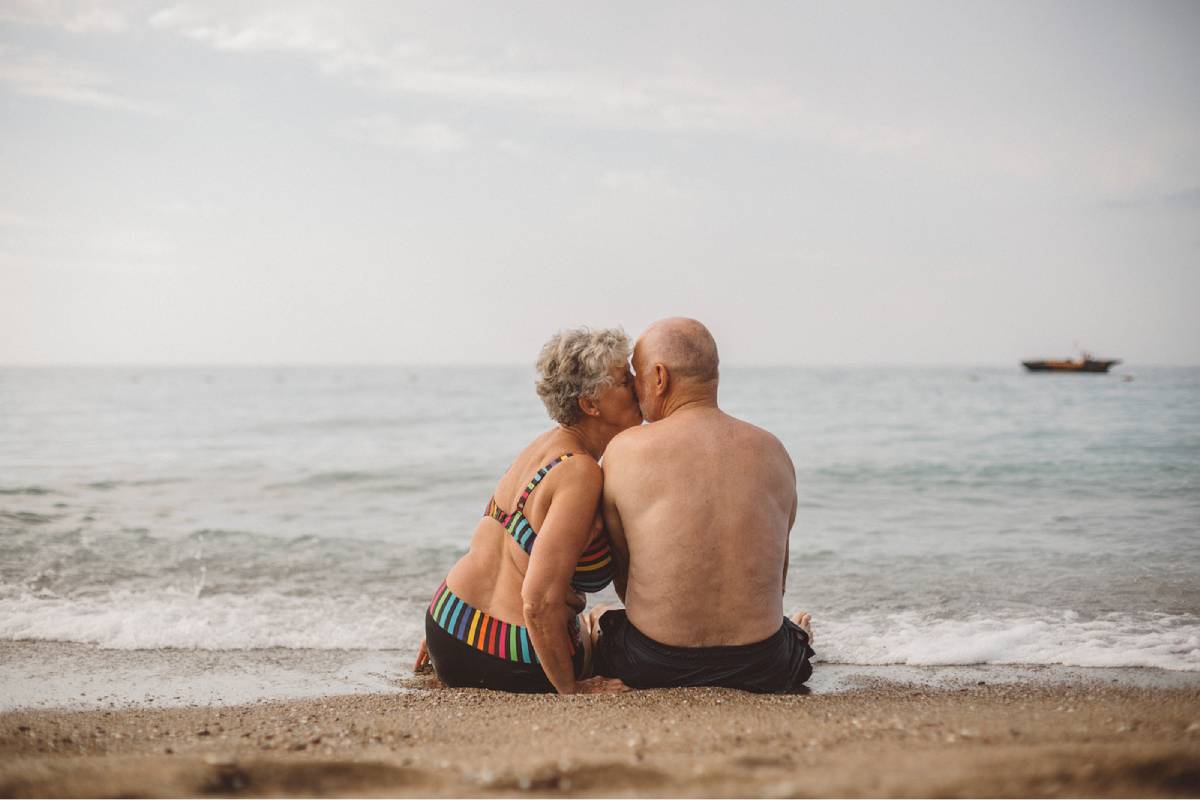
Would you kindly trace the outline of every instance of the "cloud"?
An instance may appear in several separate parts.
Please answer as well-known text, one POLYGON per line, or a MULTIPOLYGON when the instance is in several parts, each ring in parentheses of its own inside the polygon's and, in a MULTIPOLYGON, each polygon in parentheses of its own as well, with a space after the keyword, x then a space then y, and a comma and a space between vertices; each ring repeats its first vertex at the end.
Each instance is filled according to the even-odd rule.
POLYGON ((662 170, 647 171, 627 169, 629 170, 610 170, 603 173, 600 177, 600 184, 605 188, 613 191, 629 193, 653 193, 678 194, 678 190, 671 184, 662 170))
POLYGON ((71 218, 34 217, 7 209, 0 209, 0 230, 9 233, 6 244, 16 245, 3 253, 9 262, 83 273, 109 272, 118 273, 156 274, 179 271, 178 252, 169 230, 151 227, 142 224, 102 223, 91 216, 71 218))
POLYGON ((126 31, 130 26, 130 8, 128 3, 121 5, 109 2, 48 2, 44 0, 7 0, 0 10, 0 22, 59 28, 68 32, 81 34, 94 33, 114 34, 126 31))
POLYGON ((52 54, 19 54, 0 49, 0 84, 19 94, 64 102, 69 104, 147 114, 156 114, 161 112, 155 105, 125 97, 109 88, 110 81, 107 76, 90 66, 64 60, 52 54))
POLYGON ((1200 188, 1193 188, 1189 190, 1165 194, 1161 196, 1161 201, 1164 206, 1171 208, 1194 210, 1200 209, 1200 188))
POLYGON ((40 227, 39 221, 25 215, 0 208, 0 228, 21 229, 28 229, 40 227))
POLYGON ((92 236, 89 245, 89 251, 104 254, 119 260, 139 262, 158 262, 170 256, 175 251, 170 242, 161 232, 143 228, 128 228, 103 231, 92 236))
POLYGON ((326 32, 326 27, 299 14, 270 12, 261 14, 248 22, 239 24, 225 23, 212 18, 211 11, 180 5, 158 11, 149 18, 151 28, 173 32, 217 49, 246 53, 280 51, 292 51, 300 53, 335 55, 345 50, 348 46, 338 38, 326 32))
MULTIPOLYGON (((1066 138, 1047 137, 1044 126, 1018 119, 999 130, 985 121, 964 126, 961 119, 936 110, 893 115, 867 108, 821 105, 820 94, 789 84, 788 75, 777 72, 739 80, 706 61, 675 57, 652 69, 635 70, 618 59, 588 63, 559 57, 521 42, 495 47, 437 47, 408 34, 415 22, 405 19, 401 30, 377 10, 369 21, 330 6, 283 6, 284 11, 258 9, 243 3, 228 6, 183 2, 152 14, 149 21, 153 29, 193 40, 215 50, 243 54, 286 53, 310 63, 320 74, 360 90, 446 102, 458 110, 471 106, 537 122, 596 131, 732 135, 828 148, 866 158, 900 158, 950 174, 982 174, 1031 185, 1064 180, 1112 193, 1143 189, 1161 182, 1164 160, 1145 155, 1146 148, 1108 136, 1106 141, 1094 141, 1090 128, 1066 138)), ((359 137, 407 142, 404 135, 369 124, 359 137)), ((424 149, 454 148, 452 137, 424 149)), ((445 138, 430 134, 431 143, 445 138)))
POLYGON ((1154 195, 1113 200, 1103 203, 1102 207, 1115 210, 1156 209, 1191 211, 1200 210, 1200 187, 1179 191, 1167 192, 1154 195))
POLYGON ((468 144, 466 136, 457 130, 439 122, 410 124, 390 115, 375 115, 347 120, 340 125, 340 133, 347 138, 380 146, 432 154, 443 154, 463 150, 468 144))
POLYGON ((507 154, 523 158, 528 158, 533 156, 535 151, 533 147, 525 143, 511 139, 506 138, 500 140, 495 143, 496 149, 507 154))
POLYGON ((850 124, 831 119, 829 123, 830 138, 843 146, 866 154, 899 152, 917 150, 928 145, 930 137, 928 131, 912 128, 905 128, 888 124, 877 126, 866 126, 850 124))
MULTIPOLYGON (((182 3, 154 13, 148 21, 153 29, 179 35, 219 51, 243 54, 286 53, 309 61, 321 74, 359 89, 487 107, 589 129, 673 133, 727 133, 775 138, 802 138, 865 154, 931 149, 926 131, 891 123, 883 125, 849 121, 812 109, 789 87, 764 83, 747 84, 722 80, 691 62, 675 60, 654 73, 625 72, 618 66, 583 68, 554 61, 546 55, 513 44, 486 57, 460 51, 444 52, 406 36, 382 36, 365 23, 356 24, 345 15, 310 7, 304 10, 223 12, 211 5, 182 3)), ((393 139, 389 126, 369 124, 367 138, 393 139)))
POLYGON ((521 50, 510 47, 493 59, 480 59, 464 53, 438 54, 421 42, 403 41, 380 46, 340 17, 322 18, 300 14, 259 13, 239 21, 218 19, 210 6, 178 5, 155 13, 150 20, 151 27, 180 35, 219 50, 243 53, 287 52, 311 60, 323 74, 348 81, 355 86, 385 92, 487 104, 553 114, 603 128, 676 131, 699 130, 773 131, 802 110, 800 104, 783 90, 767 87, 728 86, 709 80, 687 65, 676 65, 666 74, 648 78, 541 65, 532 55, 523 63, 521 50))
POLYGON ((247 54, 285 52, 312 59, 322 73, 347 79, 357 85, 391 92, 476 100, 499 99, 544 99, 567 96, 571 88, 552 74, 514 71, 509 67, 478 62, 462 56, 437 57, 422 44, 413 42, 389 42, 385 48, 377 46, 362 32, 347 26, 343 17, 335 15, 322 17, 293 12, 286 13, 264 12, 236 21, 216 19, 212 7, 181 4, 158 12, 150 17, 150 27, 180 35, 216 49, 247 54))

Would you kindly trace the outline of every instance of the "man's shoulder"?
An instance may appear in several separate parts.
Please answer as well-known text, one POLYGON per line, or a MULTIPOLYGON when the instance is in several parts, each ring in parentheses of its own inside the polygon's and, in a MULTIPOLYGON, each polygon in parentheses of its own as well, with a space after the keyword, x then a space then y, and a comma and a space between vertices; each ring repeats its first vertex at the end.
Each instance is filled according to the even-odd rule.
POLYGON ((606 480, 618 476, 634 479, 648 469, 653 469, 663 450, 660 440, 662 431, 658 429, 658 423, 654 423, 626 429, 611 440, 605 451, 602 462, 606 480))
POLYGON ((730 417, 738 427, 739 433, 745 445, 759 452, 768 452, 773 453, 786 461, 790 467, 792 463, 790 455, 782 442, 776 435, 761 427, 737 418, 730 417))
POLYGON ((747 436, 758 440, 765 444, 769 444, 783 448, 781 440, 774 434, 766 429, 749 422, 742 420, 736 420, 742 427, 747 436))
POLYGON ((604 454, 606 464, 614 454, 619 458, 622 453, 637 450, 654 437, 653 424, 645 424, 626 429, 615 436, 608 445, 604 454))

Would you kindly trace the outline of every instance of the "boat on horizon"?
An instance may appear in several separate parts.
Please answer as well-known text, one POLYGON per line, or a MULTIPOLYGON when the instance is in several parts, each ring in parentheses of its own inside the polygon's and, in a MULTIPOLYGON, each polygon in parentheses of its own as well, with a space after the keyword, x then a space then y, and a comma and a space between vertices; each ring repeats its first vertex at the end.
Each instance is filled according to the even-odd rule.
POLYGON ((1122 359, 1097 359, 1085 351, 1078 360, 1033 360, 1021 362, 1026 369, 1031 372, 1068 372, 1091 373, 1107 373, 1112 366, 1122 363, 1122 359))

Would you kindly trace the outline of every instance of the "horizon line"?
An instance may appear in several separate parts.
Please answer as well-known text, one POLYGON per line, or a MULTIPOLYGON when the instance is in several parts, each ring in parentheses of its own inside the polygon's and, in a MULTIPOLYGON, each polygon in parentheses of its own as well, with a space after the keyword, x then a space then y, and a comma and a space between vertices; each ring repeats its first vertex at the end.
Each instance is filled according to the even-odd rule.
MULTIPOLYGON (((150 361, 144 362, 0 362, 0 369, 309 369, 364 368, 428 368, 439 369, 452 368, 471 369, 490 368, 505 369, 520 368, 535 369, 534 364, 514 361, 494 362, 450 361, 436 362, 394 361, 331 361, 171 362, 150 361)), ((848 368, 901 369, 921 368, 998 369, 1022 366, 1022 361, 1018 359, 1011 362, 990 361, 982 362, 948 361, 944 362, 900 361, 891 362, 869 361, 752 362, 729 363, 722 366, 732 369, 848 368)), ((1200 362, 1139 362, 1135 365, 1142 368, 1200 368, 1200 362)), ((1128 369, 1133 365, 1124 360, 1115 370, 1128 369)))

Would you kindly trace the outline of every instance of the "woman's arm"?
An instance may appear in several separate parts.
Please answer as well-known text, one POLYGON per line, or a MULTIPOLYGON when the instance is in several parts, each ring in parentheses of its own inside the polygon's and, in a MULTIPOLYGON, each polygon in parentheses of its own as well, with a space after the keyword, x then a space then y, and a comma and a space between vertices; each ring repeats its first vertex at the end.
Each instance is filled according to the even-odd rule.
POLYGON ((522 588, 524 618, 534 649, 549 680, 562 695, 577 692, 567 624, 575 612, 570 605, 571 595, 570 584, 579 557, 588 543, 602 485, 600 466, 589 459, 575 458, 558 468, 571 467, 561 477, 553 495, 548 513, 540 526, 522 588))

